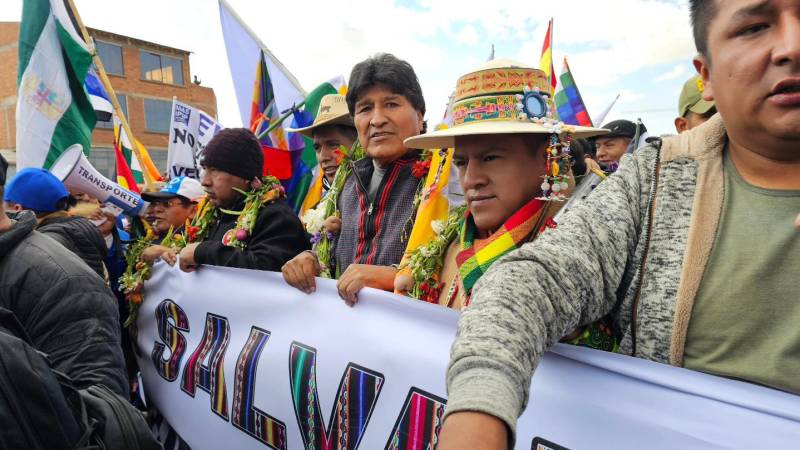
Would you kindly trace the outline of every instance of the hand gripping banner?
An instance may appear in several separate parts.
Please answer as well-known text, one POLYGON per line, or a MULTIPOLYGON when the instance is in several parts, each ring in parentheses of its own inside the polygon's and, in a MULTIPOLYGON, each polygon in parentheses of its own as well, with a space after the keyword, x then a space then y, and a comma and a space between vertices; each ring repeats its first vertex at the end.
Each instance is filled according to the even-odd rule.
MULTIPOLYGON (((146 286, 146 299, 139 312, 137 342, 138 359, 148 399, 185 442, 194 449, 356 450, 434 450, 446 403, 445 374, 458 317, 457 311, 369 289, 359 293, 359 303, 351 309, 339 298, 332 280, 318 280, 318 292, 309 296, 286 285, 278 273, 210 267, 188 274, 159 262, 146 286)), ((532 381, 530 405, 519 420, 516 449, 588 449, 795 448, 800 442, 800 397, 783 392, 615 354, 558 344, 541 362, 532 381)))

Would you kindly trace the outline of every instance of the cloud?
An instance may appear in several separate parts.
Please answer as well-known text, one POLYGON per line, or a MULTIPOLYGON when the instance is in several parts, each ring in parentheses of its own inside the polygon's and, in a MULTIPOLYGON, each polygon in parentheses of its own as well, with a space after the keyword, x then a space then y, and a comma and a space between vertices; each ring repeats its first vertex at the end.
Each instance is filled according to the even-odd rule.
MULTIPOLYGON (((642 69, 687 62, 695 54, 685 0, 607 0, 600 2, 569 0, 548 3, 546 8, 531 8, 530 2, 515 0, 493 0, 489 9, 484 0, 352 0, 346 3, 315 0, 284 2, 266 2, 258 0, 227 0, 247 24, 308 90, 335 75, 348 76, 352 65, 377 52, 391 52, 408 61, 415 67, 428 104, 428 118, 433 122, 439 119, 457 78, 484 61, 492 43, 496 44, 498 57, 510 57, 537 66, 548 19, 554 17, 555 67, 559 71, 561 58, 568 54, 571 68, 584 95, 609 96, 620 89, 613 86, 642 69)), ((191 51, 191 70, 216 92, 221 123, 236 126, 241 122, 230 76, 220 25, 217 0, 148 0, 103 2, 75 0, 85 23, 89 26, 191 51)), ((19 20, 22 0, 4 0, 0 20, 19 20)), ((646 95, 656 87, 641 85, 629 88, 646 95)))
POLYGON ((671 70, 657 77, 655 80, 659 82, 673 80, 682 77, 687 73, 687 69, 685 64, 678 64, 671 70))
POLYGON ((469 24, 462 27, 459 32, 456 33, 455 37, 455 41, 466 45, 474 45, 480 43, 480 37, 477 29, 473 25, 469 24))

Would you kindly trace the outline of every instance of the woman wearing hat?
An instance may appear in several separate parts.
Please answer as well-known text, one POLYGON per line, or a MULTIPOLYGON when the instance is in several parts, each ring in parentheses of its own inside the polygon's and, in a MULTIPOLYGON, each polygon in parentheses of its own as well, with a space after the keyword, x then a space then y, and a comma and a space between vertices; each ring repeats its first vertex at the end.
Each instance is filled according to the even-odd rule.
POLYGON ((495 260, 531 240, 552 223, 551 218, 557 212, 571 183, 569 151, 569 142, 574 137, 581 138, 603 134, 606 130, 584 127, 568 127, 553 120, 549 114, 549 96, 539 93, 548 91, 550 85, 543 72, 509 60, 493 60, 458 80, 453 108, 454 127, 410 138, 405 141, 408 147, 431 149, 454 148, 453 160, 466 201, 466 214, 451 214, 447 224, 441 226, 433 242, 418 247, 403 264, 411 266, 410 275, 399 276, 395 283, 397 291, 421 293, 425 300, 457 309, 467 306, 473 286, 495 260))

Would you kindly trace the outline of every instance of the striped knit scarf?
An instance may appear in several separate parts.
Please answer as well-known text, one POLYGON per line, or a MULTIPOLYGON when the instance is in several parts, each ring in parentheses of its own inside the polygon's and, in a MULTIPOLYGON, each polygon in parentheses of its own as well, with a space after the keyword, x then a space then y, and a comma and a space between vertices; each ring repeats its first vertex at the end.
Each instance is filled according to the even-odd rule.
POLYGON ((456 257, 460 278, 467 297, 471 296, 473 286, 497 259, 515 249, 528 240, 531 234, 537 230, 546 202, 538 199, 533 199, 510 217, 499 230, 486 239, 474 244, 476 229, 472 215, 468 213, 461 232, 461 250, 456 257))

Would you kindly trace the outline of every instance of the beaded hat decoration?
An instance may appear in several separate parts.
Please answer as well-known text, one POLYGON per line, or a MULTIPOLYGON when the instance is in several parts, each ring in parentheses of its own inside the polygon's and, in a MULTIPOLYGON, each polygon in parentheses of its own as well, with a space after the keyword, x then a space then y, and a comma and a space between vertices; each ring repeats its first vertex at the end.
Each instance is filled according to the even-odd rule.
POLYGON ((573 138, 584 138, 605 134, 607 130, 596 128, 567 125, 556 119, 550 93, 550 82, 542 71, 508 59, 500 59, 487 62, 476 70, 461 77, 457 81, 452 111, 453 127, 412 137, 405 140, 407 148, 454 148, 457 136, 508 134, 550 134, 546 162, 546 172, 542 186, 542 198, 548 200, 564 200, 563 192, 567 190, 570 164, 569 144, 573 138))

